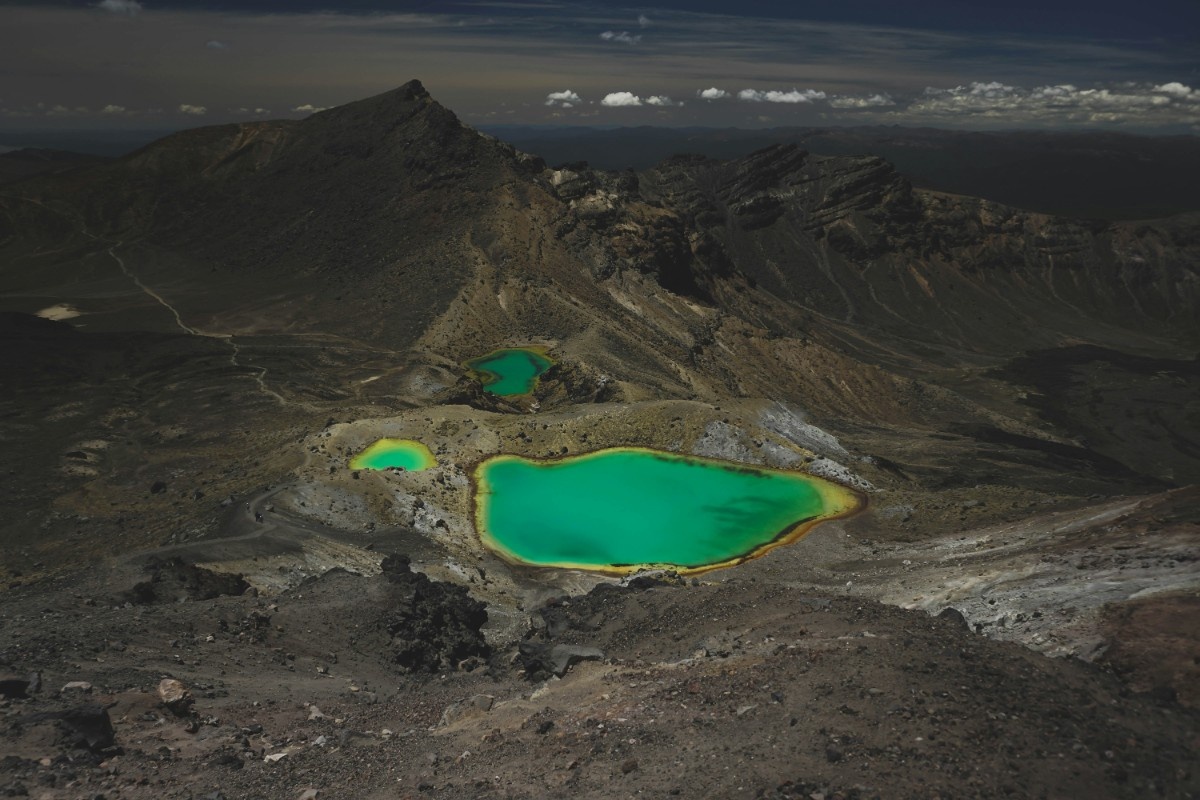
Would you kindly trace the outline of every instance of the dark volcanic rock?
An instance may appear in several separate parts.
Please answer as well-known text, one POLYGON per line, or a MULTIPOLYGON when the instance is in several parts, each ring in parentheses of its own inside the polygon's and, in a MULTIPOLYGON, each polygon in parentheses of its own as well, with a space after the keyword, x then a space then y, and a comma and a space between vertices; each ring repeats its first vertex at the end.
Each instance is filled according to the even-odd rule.
POLYGON ((122 601, 139 605, 172 602, 182 599, 193 600, 208 600, 225 595, 240 595, 250 586, 242 576, 217 573, 173 557, 164 561, 153 560, 146 565, 151 576, 149 580, 138 583, 121 596, 122 601))
POLYGON ((85 705, 61 711, 49 712, 32 715, 24 720, 26 726, 48 723, 54 723, 60 731, 60 741, 66 747, 89 750, 93 752, 100 752, 115 745, 115 735, 113 726, 107 710, 98 705, 85 705))
POLYGON ((491 651, 480 630, 487 620, 486 604, 471 598, 464 587, 433 581, 424 575, 411 570, 407 556, 393 555, 385 558, 381 565, 385 577, 392 587, 392 596, 398 607, 386 615, 386 628, 391 638, 392 659, 401 667, 413 672, 434 672, 453 668, 472 657, 487 658, 491 651))

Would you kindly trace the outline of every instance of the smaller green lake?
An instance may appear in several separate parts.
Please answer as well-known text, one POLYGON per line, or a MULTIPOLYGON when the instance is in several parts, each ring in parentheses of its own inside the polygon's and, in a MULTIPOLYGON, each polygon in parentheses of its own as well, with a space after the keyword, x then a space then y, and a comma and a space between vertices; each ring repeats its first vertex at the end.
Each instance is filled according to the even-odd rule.
POLYGON ((398 468, 410 471, 421 471, 437 465, 437 460, 427 446, 420 442, 413 440, 384 438, 375 442, 351 460, 350 465, 352 469, 365 469, 378 470, 398 468))
POLYGON ((840 485, 810 475, 635 448, 615 448, 552 461, 538 461, 505 454, 487 459, 476 468, 475 523, 483 544, 507 559, 520 563, 621 573, 649 567, 665 567, 692 573, 734 564, 799 537, 819 521, 853 513, 862 505, 858 494, 840 485))
POLYGON ((538 377, 555 363, 542 351, 534 348, 508 348, 497 350, 475 359, 466 362, 466 366, 478 375, 486 392, 502 396, 510 396, 528 394, 536 387, 538 377))

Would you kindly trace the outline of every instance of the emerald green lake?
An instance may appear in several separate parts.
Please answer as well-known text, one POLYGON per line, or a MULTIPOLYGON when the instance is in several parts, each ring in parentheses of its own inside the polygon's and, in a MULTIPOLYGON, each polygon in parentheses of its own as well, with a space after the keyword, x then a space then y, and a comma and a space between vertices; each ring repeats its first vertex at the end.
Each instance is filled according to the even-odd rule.
POLYGON ((779 544, 792 541, 818 521, 852 513, 861 505, 857 494, 837 484, 813 476, 634 448, 617 448, 551 461, 537 461, 505 454, 485 460, 476 469, 476 524, 483 543, 498 554, 520 563, 624 573, 651 566, 694 572, 739 562, 779 544))
POLYGON ((531 348, 509 348, 498 350, 467 362, 466 366, 478 375, 486 391, 493 394, 504 396, 520 395, 532 392, 536 385, 538 377, 555 363, 543 353, 531 348))
POLYGON ((427 446, 415 440, 394 439, 386 438, 375 442, 351 460, 350 465, 351 469, 366 469, 379 470, 393 468, 399 468, 409 471, 420 471, 437 465, 436 459, 427 446))

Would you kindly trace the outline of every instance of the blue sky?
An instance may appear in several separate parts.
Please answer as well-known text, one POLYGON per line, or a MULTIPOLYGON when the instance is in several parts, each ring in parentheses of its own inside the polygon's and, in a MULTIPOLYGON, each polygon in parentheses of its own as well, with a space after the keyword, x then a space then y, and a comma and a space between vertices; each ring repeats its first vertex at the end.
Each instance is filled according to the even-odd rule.
POLYGON ((1002 4, 953 0, 913 3, 877 0, 773 3, 751 0, 735 3, 664 0, 656 4, 479 0, 475 2, 285 2, 281 0, 67 0, 32 3, 0 0, 0 129, 175 128, 208 123, 294 117, 377 93, 416 77, 469 124, 691 125, 735 126, 891 124, 968 128, 1112 128, 1137 131, 1200 133, 1200 1, 1100 2, 1009 0, 1002 4))

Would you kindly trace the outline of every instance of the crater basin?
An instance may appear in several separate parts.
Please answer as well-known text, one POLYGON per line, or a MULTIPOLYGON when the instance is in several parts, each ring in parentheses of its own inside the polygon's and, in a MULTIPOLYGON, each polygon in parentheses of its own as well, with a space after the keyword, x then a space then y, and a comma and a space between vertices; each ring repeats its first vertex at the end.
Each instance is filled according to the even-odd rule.
POLYGON ((737 563, 794 540, 820 521, 853 513, 862 506, 861 496, 846 487, 814 476, 631 447, 602 450, 580 456, 544 461, 503 454, 481 462, 474 472, 476 526, 484 545, 509 561, 537 566, 571 568, 621 574, 658 567, 691 574, 737 563))
POLYGON ((502 396, 511 396, 528 394, 537 386, 537 378, 555 363, 542 351, 535 348, 508 348, 497 350, 475 359, 466 362, 466 366, 478 376, 487 392, 502 396))
POLYGON ((353 469, 365 469, 378 470, 396 468, 412 471, 421 471, 437 465, 436 459, 428 447, 422 443, 414 440, 385 438, 378 440, 352 459, 349 466, 353 469))

